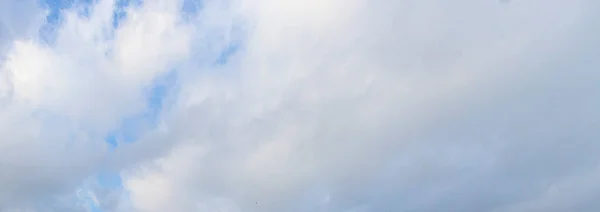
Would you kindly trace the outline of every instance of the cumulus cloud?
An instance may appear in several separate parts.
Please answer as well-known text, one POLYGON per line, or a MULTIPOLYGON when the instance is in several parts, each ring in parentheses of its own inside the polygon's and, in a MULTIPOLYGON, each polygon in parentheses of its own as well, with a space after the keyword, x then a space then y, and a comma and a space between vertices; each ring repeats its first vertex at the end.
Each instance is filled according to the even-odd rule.
MULTIPOLYGON (((599 88, 598 64, 593 57, 598 53, 597 2, 590 0, 512 1, 506 4, 497 1, 323 0, 140 1, 124 5, 119 1, 102 0, 65 9, 48 43, 36 35, 44 22, 24 18, 22 24, 14 22, 21 13, 1 13, 2 32, 19 32, 0 37, 3 49, 0 70, 0 184, 0 210, 86 211, 90 202, 106 211, 496 211, 596 211, 598 164, 598 100, 592 92, 599 88), (122 188, 106 187, 89 181, 97 174, 106 171, 121 174, 122 188), (111 150, 104 139, 116 131, 127 131, 134 140, 118 135, 116 148, 111 150), (170 80, 159 100, 153 99, 153 88, 166 77, 170 80)), ((30 17, 44 16, 47 12, 32 3, 23 7, 30 17)), ((17 8, 9 0, 3 8, 17 8)))

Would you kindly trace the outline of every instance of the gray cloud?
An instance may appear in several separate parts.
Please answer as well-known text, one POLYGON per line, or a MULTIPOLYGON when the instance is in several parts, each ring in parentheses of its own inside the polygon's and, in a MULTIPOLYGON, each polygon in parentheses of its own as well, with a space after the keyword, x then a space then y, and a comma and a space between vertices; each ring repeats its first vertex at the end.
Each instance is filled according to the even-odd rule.
MULTIPOLYGON (((236 67, 240 72, 236 86, 213 79, 198 79, 199 87, 190 88, 189 99, 197 95, 208 96, 192 107, 181 106, 166 125, 169 130, 160 144, 175 142, 177 147, 156 165, 164 170, 132 177, 134 192, 146 178, 165 180, 172 199, 152 206, 156 208, 175 206, 179 210, 193 210, 194 205, 211 196, 225 196, 243 211, 343 211, 351 209, 373 211, 517 211, 526 207, 543 208, 540 200, 552 186, 596 168, 594 137, 596 101, 585 94, 594 89, 596 82, 591 66, 580 65, 590 52, 581 48, 597 42, 585 27, 596 19, 589 11, 596 6, 590 1, 562 2, 517 2, 506 5, 465 1, 448 3, 436 2, 349 2, 305 3, 298 9, 263 0, 248 12, 256 24, 236 67)), ((135 201, 146 202, 159 197, 140 195, 135 201)), ((188 105, 195 99, 180 100, 179 105, 188 105)), ((585 203, 574 203, 563 210, 570 210, 585 203)))
MULTIPOLYGON (((39 108, 70 118, 64 125, 51 124, 55 119, 26 118, 35 111, 11 101, 3 112, 0 131, 14 139, 0 142, 0 151, 15 153, 2 155, 0 167, 13 175, 0 175, 0 184, 10 182, 19 196, 0 191, 0 209, 8 208, 2 204, 18 201, 20 206, 38 205, 52 197, 70 193, 88 176, 102 169, 121 171, 127 196, 96 186, 92 190, 107 211, 493 211, 497 212, 530 211, 596 211, 598 164, 597 132, 600 101, 592 94, 599 86, 595 59, 599 31, 595 28, 599 3, 589 0, 559 1, 512 1, 506 4, 495 1, 365 1, 361 0, 241 1, 207 1, 195 19, 183 20, 177 2, 148 1, 125 20, 112 38, 99 42, 85 35, 102 34, 111 2, 98 6, 96 22, 74 19, 62 29, 62 43, 49 50, 51 73, 63 73, 54 84, 39 79, 49 90, 19 81, 13 91, 39 108), (106 153, 99 138, 78 138, 74 150, 64 151, 69 142, 61 142, 80 126, 86 126, 82 132, 102 132, 115 127, 116 120, 144 109, 139 92, 147 88, 152 80, 165 74, 169 68, 177 68, 177 83, 160 115, 157 127, 139 131, 143 138, 131 144, 122 144, 114 153, 106 153), (82 77, 71 58, 98 64, 99 68, 90 69, 90 76, 102 76, 83 92, 72 92, 67 89, 88 87, 73 82, 82 77), (229 57, 227 64, 215 65, 211 62, 230 44, 240 44, 239 51, 229 57), (116 52, 113 57, 99 57, 106 46, 116 52), (97 116, 85 108, 91 101, 102 115, 97 116), (85 51, 74 48, 73 43, 85 44, 85 51), (24 129, 44 132, 35 137, 24 129), (64 63, 73 65, 61 72, 64 63), (55 100, 70 100, 59 104, 55 100)), ((4 64, 16 64, 27 53, 43 52, 33 45, 4 64)), ((10 73, 32 69, 7 66, 10 73)))

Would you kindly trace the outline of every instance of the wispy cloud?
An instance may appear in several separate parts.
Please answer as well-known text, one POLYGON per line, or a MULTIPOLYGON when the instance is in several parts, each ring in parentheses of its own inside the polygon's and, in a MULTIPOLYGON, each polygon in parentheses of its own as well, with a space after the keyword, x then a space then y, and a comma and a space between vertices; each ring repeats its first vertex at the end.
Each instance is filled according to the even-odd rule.
POLYGON ((0 11, 0 186, 0 210, 7 211, 386 211, 597 211, 597 181, 599 100, 593 94, 600 86, 596 59, 600 32, 596 28, 600 3, 592 0, 539 0, 502 2, 494 1, 330 0, 126 1, 56 2, 59 6, 41 5, 33 1, 1 1, 0 11))

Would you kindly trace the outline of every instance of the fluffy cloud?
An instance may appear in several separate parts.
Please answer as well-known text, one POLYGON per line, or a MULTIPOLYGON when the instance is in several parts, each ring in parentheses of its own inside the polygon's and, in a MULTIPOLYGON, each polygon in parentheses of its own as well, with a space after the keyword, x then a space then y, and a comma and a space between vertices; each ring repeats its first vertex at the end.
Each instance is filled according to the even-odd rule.
MULTIPOLYGON (((6 49, 0 68, 0 136, 0 183, 9 187, 0 191, 0 210, 85 210, 82 194, 108 211, 537 211, 597 211, 598 140, 599 100, 592 95, 599 87, 595 47, 599 42, 596 28, 598 4, 593 0, 552 1, 419 1, 355 0, 168 1, 148 0, 119 9, 120 2, 106 0, 66 10, 50 45, 32 37, 22 24, 7 25, 17 14, 1 16, 4 29, 19 29, 21 33, 0 38, 6 49), (109 189, 86 182, 97 173, 107 171, 121 173, 124 188, 109 189), (148 104, 149 93, 159 80, 170 76, 174 79, 161 99, 160 112, 148 115, 159 103, 148 104), (129 130, 137 139, 130 143, 120 136, 116 150, 110 151, 103 138, 117 130, 129 130), (141 115, 151 116, 124 127, 126 121, 141 115), (127 14, 117 21, 114 12, 121 10, 127 14), (199 10, 188 9, 195 4, 199 10)), ((40 13, 30 6, 31 15, 40 13)), ((42 25, 30 20, 34 28, 42 25)))

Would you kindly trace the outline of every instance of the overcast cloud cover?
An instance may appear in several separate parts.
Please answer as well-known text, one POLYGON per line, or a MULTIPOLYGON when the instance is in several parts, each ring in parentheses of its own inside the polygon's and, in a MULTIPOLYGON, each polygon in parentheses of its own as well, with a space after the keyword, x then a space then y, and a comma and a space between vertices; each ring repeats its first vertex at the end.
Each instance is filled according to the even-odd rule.
POLYGON ((600 59, 600 2, 596 0, 265 0, 114 0, 74 1, 0 0, 0 212, 60 212, 81 211, 104 212, 281 212, 413 212, 525 212, 600 211, 600 59))

